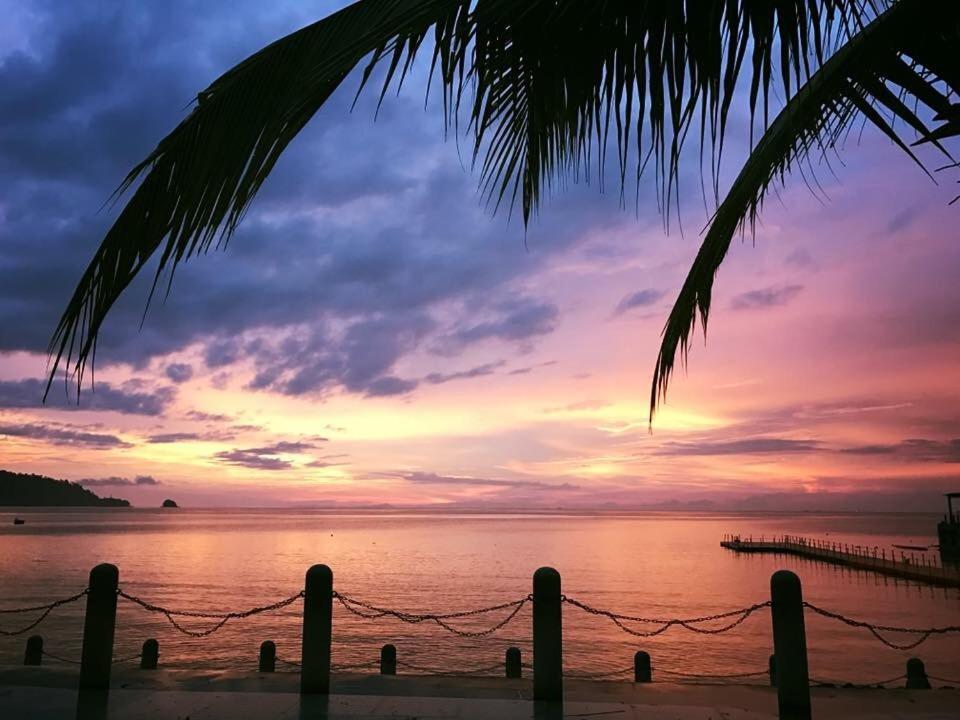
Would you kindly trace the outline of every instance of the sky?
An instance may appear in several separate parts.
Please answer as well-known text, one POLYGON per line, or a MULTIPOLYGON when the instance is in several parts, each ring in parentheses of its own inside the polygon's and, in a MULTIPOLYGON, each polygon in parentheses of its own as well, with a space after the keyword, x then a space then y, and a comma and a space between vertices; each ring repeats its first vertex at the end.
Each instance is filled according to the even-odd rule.
MULTIPOLYGON (((357 85, 351 77, 288 150, 228 246, 178 269, 170 296, 144 311, 151 277, 133 285, 108 319, 98 348, 95 388, 70 397, 60 383, 43 405, 48 342, 72 289, 117 211, 106 202, 123 176, 182 118, 199 90, 260 46, 330 12, 339 2, 119 3, 0 0, 0 291, 0 468, 65 478, 148 507, 169 496, 185 506, 416 506, 496 509, 698 507, 768 510, 940 510, 943 492, 960 489, 960 251, 954 179, 937 173, 937 185, 871 128, 849 142, 833 172, 819 172, 823 193, 812 193, 797 173, 768 201, 755 234, 735 244, 718 277, 707 340, 698 332, 687 372, 678 372, 651 429, 646 421, 649 385, 662 326, 708 222, 695 166, 682 169, 680 218, 666 233, 650 177, 623 206, 615 188, 572 182, 554 191, 530 226, 485 207, 467 153, 443 133, 442 116, 423 97, 423 69, 374 116, 375 94, 350 107, 357 85)), ((743 111, 735 111, 726 172, 736 171, 747 139, 743 111)))

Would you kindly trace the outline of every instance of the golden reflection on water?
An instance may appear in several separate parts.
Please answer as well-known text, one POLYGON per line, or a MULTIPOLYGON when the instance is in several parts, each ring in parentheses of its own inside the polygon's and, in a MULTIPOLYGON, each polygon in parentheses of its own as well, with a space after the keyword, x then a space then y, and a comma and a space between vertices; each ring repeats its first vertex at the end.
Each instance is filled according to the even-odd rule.
MULTIPOLYGON (((905 585, 894 580, 789 558, 735 554, 718 547, 724 532, 770 536, 782 532, 888 548, 893 543, 928 544, 935 529, 936 516, 884 515, 757 515, 649 513, 487 515, 389 512, 353 514, 312 511, 19 511, 27 525, 0 525, 0 570, 4 579, 0 607, 46 602, 84 588, 90 567, 107 561, 119 566, 121 588, 154 604, 177 609, 220 612, 267 604, 300 591, 307 567, 322 562, 333 568, 336 589, 361 600, 414 613, 456 611, 519 599, 530 593, 532 571, 546 564, 561 571, 564 593, 594 606, 646 617, 692 617, 747 606, 768 598, 770 574, 785 566, 801 575, 807 601, 877 623, 920 626, 958 624, 960 592, 905 585)), ((685 672, 726 673, 764 669, 771 649, 769 612, 760 611, 730 633, 710 637, 674 628, 659 636, 642 640, 623 633, 607 620, 564 607, 564 662, 571 671, 599 672, 628 667, 639 648, 651 653, 655 678, 658 667, 685 672)), ((260 641, 275 640, 280 660, 299 660, 300 602, 270 614, 229 622, 213 636, 197 639, 177 634, 164 618, 120 600, 115 657, 133 656, 147 637, 159 639, 161 666, 255 669, 260 641)), ((396 644, 401 661, 438 669, 479 667, 500 662, 507 647, 515 645, 530 659, 530 613, 526 606, 512 623, 489 638, 469 639, 450 635, 431 623, 408 625, 393 619, 363 620, 334 607, 334 663, 375 661, 384 642, 396 644)), ((807 615, 811 676, 844 681, 874 681, 899 675, 908 656, 922 656, 931 675, 957 674, 960 637, 934 637, 915 651, 899 652, 882 647, 870 634, 807 615)), ((49 652, 68 658, 79 657, 83 602, 56 610, 38 629, 49 652)), ((21 663, 24 638, 0 638, 0 662, 21 663)), ((465 630, 490 627, 508 611, 453 622, 465 630)), ((24 617, 1 616, 0 627, 10 629, 24 617)), ((209 628, 211 620, 184 620, 191 629, 209 628)))

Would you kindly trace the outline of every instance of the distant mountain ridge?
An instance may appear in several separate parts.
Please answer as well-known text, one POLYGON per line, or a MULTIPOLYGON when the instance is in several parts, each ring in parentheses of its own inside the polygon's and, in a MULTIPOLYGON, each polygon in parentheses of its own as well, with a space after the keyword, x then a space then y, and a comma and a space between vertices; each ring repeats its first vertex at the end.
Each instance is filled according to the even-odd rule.
POLYGON ((130 507, 130 503, 126 500, 111 497, 102 498, 77 483, 34 474, 16 473, 0 469, 0 506, 72 507, 130 507))

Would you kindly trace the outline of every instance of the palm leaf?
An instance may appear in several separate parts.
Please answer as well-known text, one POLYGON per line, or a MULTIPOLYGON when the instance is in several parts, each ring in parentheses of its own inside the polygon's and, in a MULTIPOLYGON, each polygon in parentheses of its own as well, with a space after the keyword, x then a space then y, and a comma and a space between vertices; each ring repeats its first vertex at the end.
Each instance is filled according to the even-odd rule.
POLYGON ((901 0, 881 14, 834 53, 784 107, 757 143, 715 214, 666 323, 652 381, 650 400, 650 420, 665 395, 679 354, 685 364, 698 316, 706 333, 714 280, 734 236, 748 224, 752 230, 768 189, 792 169, 815 159, 829 163, 828 153, 833 152, 852 121, 859 115, 877 127, 923 168, 894 123, 898 120, 916 132, 920 143, 932 143, 950 158, 940 139, 960 134, 960 127, 948 120, 953 111, 949 94, 960 92, 960 58, 955 54, 960 41, 960 4, 945 0, 901 0), (934 129, 916 104, 925 105, 934 115, 933 120, 946 120, 942 126, 934 129))
POLYGON ((688 129, 701 122, 701 141, 713 155, 714 189, 729 110, 741 76, 750 77, 750 112, 765 115, 773 76, 787 88, 801 85, 836 46, 862 26, 888 0, 695 0, 525 0, 359 0, 345 9, 273 43, 230 70, 200 94, 192 111, 122 183, 117 193, 133 192, 81 279, 51 339, 51 382, 62 361, 81 381, 106 316, 118 297, 154 255, 159 255, 154 284, 192 256, 226 244, 283 151, 349 74, 369 57, 361 88, 378 64, 387 67, 381 95, 404 80, 421 46, 433 43, 431 75, 441 84, 445 120, 459 130, 462 114, 472 138, 481 189, 494 207, 520 205, 525 223, 537 209, 542 194, 556 179, 603 174, 606 147, 616 147, 622 189, 633 157, 638 179, 648 157, 658 179, 660 206, 668 210, 677 200, 677 167, 688 129))

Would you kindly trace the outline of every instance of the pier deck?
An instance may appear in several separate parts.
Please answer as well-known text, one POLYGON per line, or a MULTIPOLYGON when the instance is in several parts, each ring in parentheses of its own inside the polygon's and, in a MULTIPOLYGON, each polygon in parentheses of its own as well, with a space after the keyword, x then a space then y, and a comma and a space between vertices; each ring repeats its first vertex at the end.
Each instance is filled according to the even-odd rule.
POLYGON ((843 545, 807 538, 788 536, 756 539, 733 535, 727 536, 720 543, 722 547, 738 552, 786 554, 881 574, 906 580, 945 587, 960 588, 960 568, 933 564, 924 559, 917 561, 916 556, 909 557, 904 554, 899 558, 886 556, 886 550, 879 556, 877 550, 843 545))

